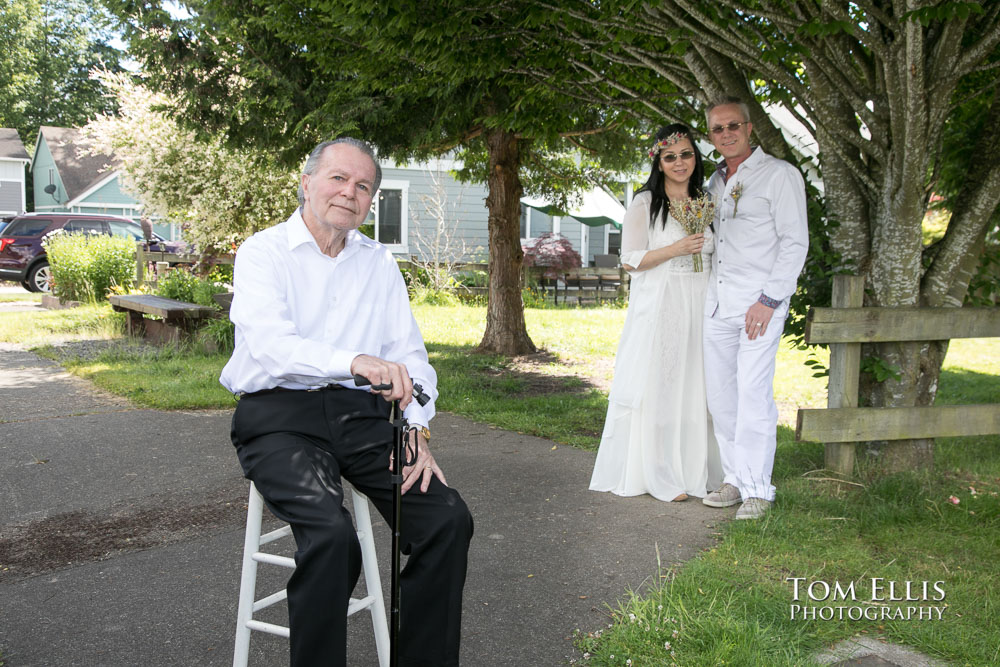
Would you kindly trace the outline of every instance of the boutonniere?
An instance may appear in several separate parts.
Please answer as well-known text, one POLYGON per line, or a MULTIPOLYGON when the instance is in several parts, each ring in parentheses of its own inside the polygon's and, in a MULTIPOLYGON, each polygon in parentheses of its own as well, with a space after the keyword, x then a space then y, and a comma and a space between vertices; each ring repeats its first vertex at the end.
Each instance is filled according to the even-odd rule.
POLYGON ((734 209, 733 214, 735 217, 737 210, 738 206, 738 202, 742 194, 743 190, 743 184, 738 182, 734 186, 731 191, 731 196, 734 202, 734 209))

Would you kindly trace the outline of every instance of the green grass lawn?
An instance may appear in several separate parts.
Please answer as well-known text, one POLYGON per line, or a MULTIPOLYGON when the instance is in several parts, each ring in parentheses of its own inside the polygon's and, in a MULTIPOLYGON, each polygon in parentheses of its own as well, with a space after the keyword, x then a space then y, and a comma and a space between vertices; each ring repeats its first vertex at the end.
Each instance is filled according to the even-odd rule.
MULTIPOLYGON (((772 512, 761 522, 721 522, 719 545, 677 569, 650 573, 651 585, 636 594, 628 592, 608 610, 610 627, 583 629, 576 642, 594 665, 804 665, 813 653, 839 639, 861 634, 907 644, 936 658, 960 665, 1000 665, 1000 610, 998 606, 1000 547, 1000 436, 938 440, 934 475, 912 473, 877 479, 863 475, 852 483, 837 482, 823 471, 823 446, 796 442, 790 427, 781 425, 773 478, 780 494, 772 512), (885 606, 871 603, 871 579, 941 582, 946 595, 941 621, 790 619, 791 577, 856 585, 858 607, 885 606)), ((543 352, 518 360, 471 353, 485 326, 484 307, 419 305, 414 308, 440 379, 438 408, 508 429, 530 433, 591 450, 597 446, 606 408, 606 393, 626 310, 616 308, 527 310, 528 333, 543 352)), ((117 345, 90 358, 73 358, 50 343, 59 340, 121 337, 122 319, 104 306, 42 313, 0 314, 0 341, 27 342, 102 387, 143 405, 167 409, 232 407, 233 399, 216 382, 225 358, 184 349, 117 345)), ((940 403, 1000 403, 1000 339, 953 341, 940 379, 940 403)), ((796 407, 825 406, 825 381, 803 364, 811 353, 781 346, 774 387, 786 425, 796 407)))
POLYGON ((18 292, 10 293, 0 293, 0 303, 9 302, 32 302, 41 303, 42 293, 33 293, 19 288, 18 292))

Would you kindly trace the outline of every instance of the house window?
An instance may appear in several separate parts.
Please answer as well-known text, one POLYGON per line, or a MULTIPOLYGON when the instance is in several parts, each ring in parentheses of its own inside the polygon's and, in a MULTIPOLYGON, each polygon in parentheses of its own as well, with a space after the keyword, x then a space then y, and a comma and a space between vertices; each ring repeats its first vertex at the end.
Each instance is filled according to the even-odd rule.
POLYGON ((406 252, 408 221, 407 216, 408 182, 402 181, 383 181, 373 203, 373 207, 360 231, 368 235, 375 240, 390 247, 395 252, 406 252))
POLYGON ((382 244, 402 244, 402 191, 382 189, 379 193, 378 202, 378 212, 376 220, 376 227, 378 239, 382 244))
POLYGON ((529 218, 529 207, 522 203, 520 206, 520 239, 526 239, 530 238, 530 232, 528 224, 529 218))
POLYGON ((611 229, 608 235, 608 254, 616 255, 620 255, 621 243, 621 231, 611 229))

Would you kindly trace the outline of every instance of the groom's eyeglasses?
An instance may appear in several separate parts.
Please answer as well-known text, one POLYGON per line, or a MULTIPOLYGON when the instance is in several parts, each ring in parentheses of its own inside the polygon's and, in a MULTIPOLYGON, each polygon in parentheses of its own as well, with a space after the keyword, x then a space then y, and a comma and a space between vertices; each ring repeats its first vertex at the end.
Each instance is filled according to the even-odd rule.
POLYGON ((719 125, 711 128, 710 131, 713 135, 718 136, 722 134, 725 130, 729 130, 731 132, 735 132, 745 125, 749 122, 732 122, 727 125, 719 125))
POLYGON ((660 156, 660 159, 665 163, 672 163, 679 158, 686 159, 684 160, 692 159, 695 155, 694 151, 690 150, 685 150, 678 154, 670 153, 665 153, 660 156))

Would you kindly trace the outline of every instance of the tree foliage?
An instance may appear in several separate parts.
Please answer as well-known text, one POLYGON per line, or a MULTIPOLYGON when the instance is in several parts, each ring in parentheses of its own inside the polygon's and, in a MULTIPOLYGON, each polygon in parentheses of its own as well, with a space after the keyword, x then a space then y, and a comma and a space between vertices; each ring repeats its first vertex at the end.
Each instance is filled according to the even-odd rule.
POLYGON ((515 354, 534 350, 524 324, 520 287, 519 200, 525 189, 565 200, 599 175, 596 157, 609 169, 632 166, 638 156, 631 132, 632 117, 594 104, 583 104, 551 87, 527 80, 521 73, 534 60, 557 63, 559 44, 518 40, 519 22, 538 13, 536 4, 528 1, 498 3, 445 1, 432 3, 364 2, 357 0, 258 0, 246 3, 200 0, 187 4, 193 18, 179 23, 157 7, 129 0, 108 0, 112 9, 128 23, 127 35, 157 81, 178 95, 178 109, 189 122, 225 133, 231 142, 267 147, 296 158, 320 139, 351 132, 375 144, 383 156, 402 160, 458 151, 465 163, 460 176, 487 183, 490 237, 490 298, 482 350, 515 354))
POLYGON ((221 136, 202 136, 181 126, 163 110, 171 105, 170 95, 155 92, 135 82, 130 75, 105 73, 101 77, 120 111, 117 115, 105 114, 91 121, 82 131, 91 151, 114 154, 121 160, 122 185, 144 203, 147 212, 182 226, 187 240, 193 242, 203 252, 217 251, 230 252, 249 236, 286 218, 295 208, 298 170, 279 164, 266 152, 228 148, 221 136))
POLYGON ((565 237, 560 234, 549 232, 527 242, 524 249, 525 257, 525 265, 529 267, 544 267, 543 276, 549 278, 559 278, 568 270, 582 265, 580 256, 565 237))
POLYGON ((105 96, 100 82, 89 77, 95 66, 120 72, 121 53, 108 45, 110 18, 100 5, 80 0, 0 0, 0 32, 3 36, 0 53, 0 126, 17 128, 22 141, 31 149, 40 125, 78 127, 95 115, 113 109, 113 101, 105 96))
MULTIPOLYGON (((686 106, 698 107, 721 94, 739 95, 749 102, 756 138, 767 152, 795 161, 795 152, 768 117, 763 104, 779 104, 799 120, 818 147, 828 225, 827 232, 829 256, 866 279, 866 306, 961 306, 984 237, 1000 200, 1000 164, 994 159, 1000 127, 1000 98, 995 94, 1000 66, 1000 4, 965 2, 837 1, 721 0, 702 2, 675 0, 590 2, 572 0, 551 5, 551 22, 570 46, 567 57, 580 73, 570 94, 675 119, 686 106), (928 254, 922 245, 921 224, 931 195, 940 186, 953 213, 943 240, 928 254), (684 94, 685 103, 650 93, 657 90, 684 94)), ((869 353, 901 371, 900 376, 866 384, 863 399, 873 405, 924 405, 933 401, 946 344, 887 343, 873 346, 869 353)), ((912 451, 931 449, 917 442, 912 451)))

